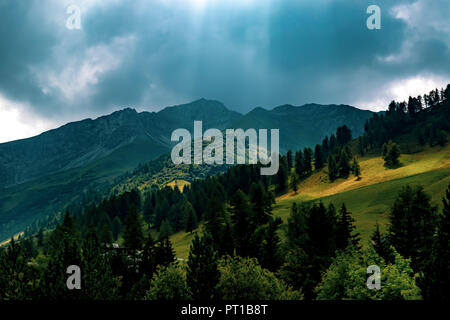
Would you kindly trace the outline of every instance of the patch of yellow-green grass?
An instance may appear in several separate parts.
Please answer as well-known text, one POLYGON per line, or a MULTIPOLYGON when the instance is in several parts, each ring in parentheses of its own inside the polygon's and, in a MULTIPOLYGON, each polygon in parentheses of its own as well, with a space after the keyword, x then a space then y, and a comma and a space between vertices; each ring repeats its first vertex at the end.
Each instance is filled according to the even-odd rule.
MULTIPOLYGON (((408 184, 412 186, 422 185, 426 193, 430 195, 432 199, 432 204, 438 205, 439 209, 442 209, 441 201, 444 195, 446 188, 450 182, 450 168, 444 168, 397 179, 386 181, 323 197, 317 197, 317 201, 323 201, 326 206, 331 202, 335 205, 337 210, 344 202, 354 218, 357 230, 361 235, 362 243, 365 244, 374 230, 376 221, 378 222, 382 231, 385 230, 388 220, 390 209, 396 197, 403 187, 408 184)), ((298 196, 279 200, 274 207, 274 214, 281 217, 286 222, 293 202, 299 202, 312 199, 299 195, 298 196)))
MULTIPOLYGON (((21 232, 17 234, 13 236, 13 237, 15 241, 17 240, 24 235, 24 232, 21 232)), ((0 247, 2 247, 10 243, 11 239, 7 239, 7 240, 0 242, 0 247)))
MULTIPOLYGON (((291 191, 277 198, 273 210, 274 216, 278 216, 286 223, 289 216, 292 203, 312 200, 323 201, 327 206, 331 201, 338 210, 343 202, 352 213, 357 230, 361 234, 362 244, 366 245, 375 227, 375 223, 378 222, 382 231, 386 230, 390 208, 401 189, 408 184, 412 186, 422 185, 424 189, 432 198, 432 203, 442 209, 442 198, 450 181, 450 146, 428 148, 423 151, 413 154, 402 154, 400 158, 401 166, 395 169, 384 168, 384 161, 379 157, 368 157, 360 158, 361 181, 352 176, 347 179, 339 179, 329 184, 326 168, 317 172, 299 184, 297 194, 291 191)), ((189 253, 189 249, 193 236, 182 231, 170 237, 178 258, 186 259, 189 253)), ((281 227, 280 236, 284 240, 285 223, 281 227)))
POLYGON ((175 253, 176 258, 186 259, 188 258, 190 246, 192 241, 194 237, 193 234, 188 233, 184 232, 178 232, 170 237, 175 253))
POLYGON ((184 186, 189 185, 191 183, 185 180, 180 180, 176 179, 167 184, 167 186, 169 186, 173 189, 177 186, 181 193, 183 190, 184 186))
POLYGON ((327 169, 325 168, 313 174, 299 185, 297 194, 290 192, 285 194, 276 200, 282 200, 301 197, 313 199, 327 196, 383 182, 402 178, 434 170, 446 168, 450 168, 450 146, 442 147, 438 147, 428 148, 421 152, 413 154, 402 154, 400 157, 401 166, 394 169, 384 167, 384 160, 380 157, 366 158, 360 159, 361 179, 357 180, 355 177, 351 176, 347 179, 338 179, 331 183, 329 182, 327 169))
POLYGON ((173 248, 175 252, 176 258, 180 258, 186 260, 188 259, 190 247, 191 243, 194 238, 194 234, 197 233, 200 235, 203 233, 204 228, 202 223, 192 234, 181 231, 174 234, 170 236, 170 240, 172 243, 173 248))

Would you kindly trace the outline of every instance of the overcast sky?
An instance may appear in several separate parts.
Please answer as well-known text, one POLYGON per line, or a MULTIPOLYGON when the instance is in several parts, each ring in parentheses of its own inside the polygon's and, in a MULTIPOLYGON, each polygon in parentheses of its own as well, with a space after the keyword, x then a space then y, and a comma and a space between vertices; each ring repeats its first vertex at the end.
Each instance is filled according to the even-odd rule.
POLYGON ((204 97, 221 101, 230 109, 246 112, 257 106, 271 108, 282 104, 329 103, 353 105, 362 109, 383 110, 391 99, 403 100, 410 95, 422 94, 436 87, 444 87, 450 80, 450 0, 444 0, 207 0, 0 0, 0 142, 28 137, 71 121, 102 115, 124 107, 133 107, 139 110, 157 111, 166 106, 184 103, 204 97), (381 30, 368 30, 366 26, 367 8, 372 3, 381 7, 381 30), (71 30, 66 27, 67 7, 73 4, 81 8, 81 30, 71 30))

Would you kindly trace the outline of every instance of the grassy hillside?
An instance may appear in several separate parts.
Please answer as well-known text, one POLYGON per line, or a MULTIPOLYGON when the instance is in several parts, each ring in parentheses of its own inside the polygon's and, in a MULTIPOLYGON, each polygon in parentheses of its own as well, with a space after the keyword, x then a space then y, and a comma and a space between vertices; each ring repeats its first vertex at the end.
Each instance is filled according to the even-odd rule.
MULTIPOLYGON (((322 201, 326 204, 332 202, 337 208, 344 202, 353 215, 357 229, 361 234, 362 244, 366 245, 377 221, 384 232, 387 224, 390 208, 401 188, 408 184, 413 185, 422 185, 427 193, 432 197, 432 203, 442 208, 441 199, 450 180, 450 146, 426 148, 422 151, 414 154, 402 154, 400 158, 401 165, 397 168, 391 169, 384 167, 384 161, 378 156, 365 157, 360 159, 361 172, 362 172, 360 181, 351 175, 348 179, 339 179, 329 184, 326 168, 313 174, 299 184, 299 189, 297 193, 290 192, 278 197, 273 212, 275 216, 280 216, 285 223, 288 219, 292 203, 313 200, 322 201)), ((189 251, 189 246, 193 236, 182 231, 170 237, 178 258, 187 258, 189 251)))

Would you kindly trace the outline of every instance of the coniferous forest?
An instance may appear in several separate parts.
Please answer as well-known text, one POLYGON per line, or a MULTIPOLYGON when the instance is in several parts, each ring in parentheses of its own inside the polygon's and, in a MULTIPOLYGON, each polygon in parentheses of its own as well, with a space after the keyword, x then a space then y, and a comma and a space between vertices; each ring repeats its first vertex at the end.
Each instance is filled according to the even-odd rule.
POLYGON ((131 185, 122 192, 111 192, 100 199, 69 207, 57 218, 51 217, 45 226, 31 228, 19 238, 14 238, 0 248, 0 300, 9 300, 316 300, 450 300, 450 180, 448 175, 438 206, 420 184, 402 184, 390 204, 384 229, 377 223, 371 226, 371 234, 363 240, 348 203, 317 200, 292 201, 284 220, 274 212, 278 200, 284 196, 301 194, 306 188, 302 186, 315 173, 326 172, 322 177, 327 185, 340 181, 364 181, 365 172, 360 163, 366 155, 381 158, 387 172, 402 167, 400 155, 411 152, 412 147, 445 147, 450 129, 449 85, 445 90, 438 91, 400 103, 393 101, 386 112, 376 113, 364 124, 364 135, 355 138, 347 125, 341 126, 320 144, 300 150, 289 151, 280 157, 280 168, 275 176, 260 176, 260 165, 237 165, 179 187, 163 186, 141 189, 131 185), (186 258, 177 257, 172 241, 176 234, 192 235, 186 258), (75 266, 75 271, 68 272, 68 266, 75 266), (78 273, 81 278, 71 277, 78 273))

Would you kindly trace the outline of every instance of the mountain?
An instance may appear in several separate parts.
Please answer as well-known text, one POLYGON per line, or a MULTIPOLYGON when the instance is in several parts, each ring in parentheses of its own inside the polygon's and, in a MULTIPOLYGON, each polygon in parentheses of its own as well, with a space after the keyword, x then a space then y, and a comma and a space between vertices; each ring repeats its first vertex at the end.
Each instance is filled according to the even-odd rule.
POLYGON ((262 108, 256 108, 242 117, 236 122, 232 124, 238 128, 253 128, 257 129, 262 128, 279 128, 280 132, 280 151, 283 153, 290 149, 295 150, 306 147, 313 147, 317 144, 321 144, 324 137, 334 132, 338 126, 347 125, 352 131, 353 137, 360 136, 364 131, 364 122, 371 117, 373 112, 365 110, 361 110, 351 106, 345 105, 329 105, 307 104, 299 107, 288 105, 282 105, 271 110, 267 110, 262 108))
POLYGON ((214 128, 222 130, 229 128, 280 128, 280 145, 282 153, 289 149, 295 150, 307 146, 313 146, 341 125, 346 124, 352 129, 354 136, 360 135, 365 121, 373 114, 369 111, 363 111, 353 107, 332 105, 308 105, 297 107, 287 105, 268 110, 257 108, 245 115, 227 109, 222 103, 212 100, 201 99, 190 103, 168 107, 158 112, 138 112, 133 109, 127 108, 102 117, 73 122, 31 138, 0 144, 0 239, 6 238, 17 232, 21 231, 37 219, 61 210, 68 204, 75 201, 81 202, 85 198, 99 197, 113 188, 117 178, 125 173, 134 169, 138 164, 147 162, 169 152, 174 143, 170 141, 171 133, 178 128, 185 128, 192 132, 194 120, 203 120, 203 129, 214 128))
POLYGON ((98 159, 106 158, 113 153, 122 153, 126 156, 133 149, 133 157, 122 157, 123 162, 119 166, 122 171, 135 167, 138 163, 148 161, 168 151, 171 145, 170 138, 171 132, 177 128, 191 128, 194 120, 204 119, 205 124, 217 128, 222 129, 242 115, 238 113, 227 109, 219 102, 202 99, 188 104, 166 108, 159 112, 146 112, 138 113, 133 109, 128 108, 94 120, 88 119, 67 124, 59 128, 42 133, 36 137, 0 144, 0 187, 10 186, 28 181, 54 173, 83 166, 91 163, 98 159))

